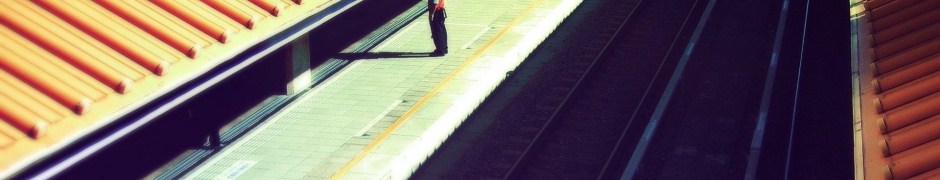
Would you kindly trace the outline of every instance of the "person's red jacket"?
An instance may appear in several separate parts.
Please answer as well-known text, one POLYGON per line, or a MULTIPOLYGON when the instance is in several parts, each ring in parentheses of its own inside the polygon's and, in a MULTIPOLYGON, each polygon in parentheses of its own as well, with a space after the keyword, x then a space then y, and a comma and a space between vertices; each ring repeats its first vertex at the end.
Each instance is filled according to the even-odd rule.
POLYGON ((430 15, 432 20, 435 18, 433 17, 436 12, 444 9, 445 5, 445 0, 429 0, 430 4, 434 5, 433 9, 429 7, 430 11, 430 15))
POLYGON ((435 11, 438 10, 440 10, 444 8, 445 4, 445 0, 434 0, 435 3, 436 1, 435 11))

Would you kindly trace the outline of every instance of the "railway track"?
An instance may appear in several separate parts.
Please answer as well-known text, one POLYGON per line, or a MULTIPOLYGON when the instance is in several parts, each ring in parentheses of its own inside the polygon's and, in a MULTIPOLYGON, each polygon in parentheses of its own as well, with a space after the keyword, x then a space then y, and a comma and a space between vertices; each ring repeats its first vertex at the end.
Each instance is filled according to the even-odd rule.
MULTIPOLYGON (((651 90, 658 89, 657 77, 670 69, 663 67, 676 58, 668 55, 673 52, 673 48, 683 35, 683 29, 692 17, 698 1, 692 0, 676 0, 672 1, 638 1, 629 15, 620 20, 620 26, 614 31, 588 67, 583 69, 579 79, 561 102, 554 107, 555 111, 521 154, 507 174, 504 179, 530 178, 599 179, 617 177, 622 166, 618 163, 611 163, 611 159, 619 154, 618 148, 633 145, 634 140, 622 140, 622 135, 630 133, 631 125, 645 123, 637 121, 640 113, 647 113, 648 109, 642 109, 644 101, 655 98, 651 90)), ((640 136, 632 135, 627 139, 638 139, 640 136)))
POLYGON ((695 19, 696 10, 705 7, 696 0, 620 1, 584 2, 554 34, 558 40, 548 39, 500 88, 483 106, 506 110, 493 110, 519 113, 487 112, 486 108, 475 113, 452 137, 460 137, 449 141, 412 177, 416 179, 429 179, 445 177, 524 179, 586 179, 619 177, 626 163, 609 163, 608 159, 621 157, 614 152, 631 152, 639 133, 628 134, 635 140, 620 140, 621 134, 636 126, 632 132, 641 132, 645 122, 634 122, 634 118, 642 120, 650 114, 655 99, 659 97, 665 84, 660 76, 669 75, 680 53, 671 47, 683 47, 687 42, 689 19, 695 19), (448 146, 467 147, 470 143, 474 148, 454 150, 448 146), (614 151, 623 142, 623 149, 614 151), (479 147, 499 148, 497 150, 479 147))

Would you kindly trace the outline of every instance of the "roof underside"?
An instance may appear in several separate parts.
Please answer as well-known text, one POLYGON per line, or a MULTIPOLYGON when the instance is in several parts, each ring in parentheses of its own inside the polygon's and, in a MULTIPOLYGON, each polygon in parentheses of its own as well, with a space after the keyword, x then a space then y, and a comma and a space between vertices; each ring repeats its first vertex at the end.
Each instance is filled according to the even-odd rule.
POLYGON ((122 116, 132 108, 162 95, 158 94, 188 81, 261 41, 329 6, 338 0, 260 0, 110 1, 4 0, 0 2, 0 158, 0 178, 14 172, 122 116))
POLYGON ((865 45, 859 47, 863 55, 860 64, 869 68, 860 68, 861 92, 861 117, 864 171, 864 179, 940 179, 940 1, 932 0, 873 0, 864 3, 866 11, 863 16, 861 35, 865 45))

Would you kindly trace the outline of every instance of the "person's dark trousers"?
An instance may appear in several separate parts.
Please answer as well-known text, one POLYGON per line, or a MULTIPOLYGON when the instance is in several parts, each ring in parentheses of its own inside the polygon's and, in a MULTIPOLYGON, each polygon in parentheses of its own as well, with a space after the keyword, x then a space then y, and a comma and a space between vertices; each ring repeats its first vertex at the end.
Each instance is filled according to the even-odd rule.
POLYGON ((437 53, 441 55, 448 53, 447 40, 447 34, 444 22, 446 18, 446 13, 444 9, 436 11, 433 17, 430 21, 430 26, 433 40, 436 48, 434 53, 437 53))

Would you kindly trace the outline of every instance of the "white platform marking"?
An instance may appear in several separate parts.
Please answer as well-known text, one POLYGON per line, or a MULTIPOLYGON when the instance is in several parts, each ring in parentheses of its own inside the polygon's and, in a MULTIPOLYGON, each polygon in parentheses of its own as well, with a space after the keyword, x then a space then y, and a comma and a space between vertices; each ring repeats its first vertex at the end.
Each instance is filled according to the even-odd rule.
POLYGON ((223 179, 232 180, 236 179, 250 168, 258 162, 256 161, 255 161, 240 160, 236 162, 226 170, 224 174, 220 174, 214 179, 223 179))
POLYGON ((462 45, 461 49, 468 49, 471 44, 480 38, 480 37, 491 29, 492 29, 492 27, 486 26, 485 28, 476 35, 469 41, 463 46, 462 45))
POLYGON ((391 111, 401 103, 404 101, 402 100, 398 100, 394 102, 389 106, 381 113, 378 115, 368 124, 355 134, 355 136, 362 136, 370 129, 380 120, 383 118, 391 111))

